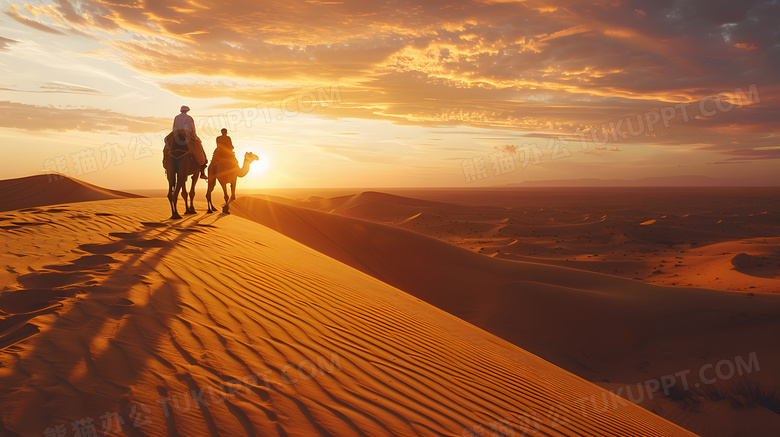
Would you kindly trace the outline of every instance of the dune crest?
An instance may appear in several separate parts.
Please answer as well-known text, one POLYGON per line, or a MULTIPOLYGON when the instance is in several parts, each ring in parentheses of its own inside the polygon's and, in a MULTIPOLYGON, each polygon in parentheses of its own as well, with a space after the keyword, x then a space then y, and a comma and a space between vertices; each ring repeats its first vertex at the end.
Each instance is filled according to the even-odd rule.
POLYGON ((0 181, 0 211, 6 211, 27 208, 79 202, 123 198, 139 198, 144 196, 115 190, 107 189, 59 174, 44 174, 0 181))

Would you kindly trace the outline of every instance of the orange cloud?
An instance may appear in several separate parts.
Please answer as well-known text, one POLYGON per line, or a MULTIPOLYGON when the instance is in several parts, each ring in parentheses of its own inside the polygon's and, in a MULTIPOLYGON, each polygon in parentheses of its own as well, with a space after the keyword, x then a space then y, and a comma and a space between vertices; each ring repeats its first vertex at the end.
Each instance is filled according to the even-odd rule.
POLYGON ((752 43, 736 43, 738 44, 734 44, 734 47, 745 50, 755 50, 759 47, 752 43))
POLYGON ((25 17, 20 14, 17 10, 12 8, 5 11, 6 15, 18 22, 25 25, 37 30, 48 33, 58 35, 66 35, 61 31, 51 27, 36 20, 25 17))
POLYGON ((303 87, 338 82, 345 101, 320 112, 331 117, 373 118, 420 125, 467 125, 548 134, 590 133, 634 115, 700 99, 756 83, 768 94, 760 104, 713 116, 674 123, 640 135, 612 135, 616 142, 691 146, 726 152, 741 142, 748 149, 767 146, 780 118, 777 69, 780 65, 775 18, 780 11, 776 2, 757 0, 742 2, 694 2, 685 9, 667 3, 559 0, 552 5, 544 1, 442 1, 412 2, 399 9, 394 4, 353 0, 266 2, 243 0, 156 1, 148 3, 56 0, 53 7, 31 7, 26 17, 16 7, 5 13, 19 22, 45 32, 63 34, 48 23, 53 20, 62 28, 113 35, 104 38, 125 64, 152 77, 162 88, 186 97, 233 98, 238 103, 274 100, 303 87), (734 124, 750 127, 738 131, 734 124))

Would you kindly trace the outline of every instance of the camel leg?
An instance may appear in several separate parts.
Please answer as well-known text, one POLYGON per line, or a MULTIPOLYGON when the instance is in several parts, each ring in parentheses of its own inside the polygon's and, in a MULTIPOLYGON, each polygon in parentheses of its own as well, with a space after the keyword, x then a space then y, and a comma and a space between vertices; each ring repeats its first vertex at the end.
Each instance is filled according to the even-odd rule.
POLYGON ((177 212, 176 206, 176 202, 178 193, 174 194, 175 192, 176 184, 175 180, 171 181, 169 180, 169 188, 167 196, 170 204, 172 214, 171 215, 171 219, 180 218, 177 212))
POLYGON ((216 166, 212 165, 208 170, 208 174, 209 178, 207 180, 207 187, 206 196, 208 208, 207 213, 210 213, 216 211, 216 209, 213 205, 211 195, 216 185, 216 178, 212 175, 217 171, 216 166))
POLYGON ((168 172, 166 169, 166 178, 168 183, 168 187, 167 198, 168 198, 172 213, 173 216, 175 209, 173 202, 172 195, 175 187, 175 178, 172 171, 168 172))
POLYGON ((208 205, 207 213, 215 212, 215 208, 213 208, 212 200, 211 198, 211 194, 214 188, 215 184, 211 181, 209 179, 206 193, 207 207, 208 205))
POLYGON ((193 175, 192 178, 192 183, 189 196, 190 198, 190 203, 191 213, 195 214, 196 212, 194 206, 195 191, 195 187, 199 177, 198 175, 193 175))
POLYGON ((229 198, 227 187, 227 183, 225 182, 220 181, 220 185, 221 185, 224 197, 225 203, 225 204, 222 209, 223 213, 228 214, 229 214, 228 206, 229 198))
MULTIPOLYGON (((197 182, 199 176, 196 174, 191 177, 192 182, 189 193, 189 203, 186 210, 185 214, 195 214, 196 212, 194 208, 195 186, 197 182)), ((185 201, 186 204, 186 198, 185 201)))
POLYGON ((167 174, 167 176, 169 187, 168 197, 172 212, 171 219, 180 219, 181 217, 177 211, 177 203, 180 186, 178 178, 177 163, 173 162, 173 167, 167 174))
POLYGON ((189 167, 189 163, 183 158, 179 163, 177 179, 177 195, 181 190, 181 195, 184 200, 185 204, 185 212, 188 207, 187 203, 188 201, 187 182, 188 174, 187 170, 189 167))
POLYGON ((184 201, 185 205, 185 215, 188 208, 188 195, 186 181, 187 183, 186 176, 183 180, 183 183, 181 183, 181 196, 184 201))
POLYGON ((235 200, 235 198, 236 182, 232 181, 231 183, 230 181, 231 195, 229 199, 228 198, 226 193, 226 203, 224 207, 223 208, 223 212, 227 214, 229 214, 229 204, 233 201, 235 200))
POLYGON ((236 181, 234 181, 230 183, 231 189, 231 193, 230 202, 234 201, 236 198, 236 193, 235 195, 236 189, 236 181))
POLYGON ((178 196, 183 184, 182 184, 180 180, 177 180, 174 188, 169 194, 169 200, 171 204, 172 212, 171 219, 180 219, 181 217, 178 212, 177 209, 178 196))

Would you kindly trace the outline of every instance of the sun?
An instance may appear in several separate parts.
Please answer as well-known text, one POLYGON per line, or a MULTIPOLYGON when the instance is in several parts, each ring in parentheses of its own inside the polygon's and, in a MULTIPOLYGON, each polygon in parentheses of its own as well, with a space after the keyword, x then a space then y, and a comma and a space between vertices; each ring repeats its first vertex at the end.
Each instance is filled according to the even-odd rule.
POLYGON ((270 170, 272 166, 272 161, 270 153, 261 152, 256 154, 258 156, 259 160, 253 164, 250 168, 250 174, 257 177, 261 177, 265 175, 270 170))
MULTIPOLYGON (((257 152, 253 152, 259 159, 251 164, 250 167, 249 172, 246 177, 247 181, 247 186, 259 186, 268 185, 268 177, 273 165, 273 158, 271 153, 264 151, 257 152)), ((240 158, 244 152, 238 152, 237 150, 236 156, 240 158)))

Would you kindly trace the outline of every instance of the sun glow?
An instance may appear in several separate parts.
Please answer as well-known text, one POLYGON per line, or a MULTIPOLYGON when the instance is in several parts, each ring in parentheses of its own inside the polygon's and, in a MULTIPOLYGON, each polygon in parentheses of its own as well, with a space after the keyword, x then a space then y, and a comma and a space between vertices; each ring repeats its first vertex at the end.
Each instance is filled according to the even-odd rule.
POLYGON ((272 166, 272 158, 270 153, 261 152, 255 154, 258 156, 259 160, 252 165, 250 169, 250 174, 255 177, 260 178, 266 175, 272 166))
MULTIPOLYGON (((272 172, 270 172, 274 164, 274 161, 271 153, 264 151, 252 151, 259 159, 250 165, 249 173, 246 175, 245 180, 241 185, 246 187, 257 188, 266 187, 270 185, 274 185, 272 172)), ((237 153, 236 154, 240 162, 242 162, 243 153, 237 153)))

